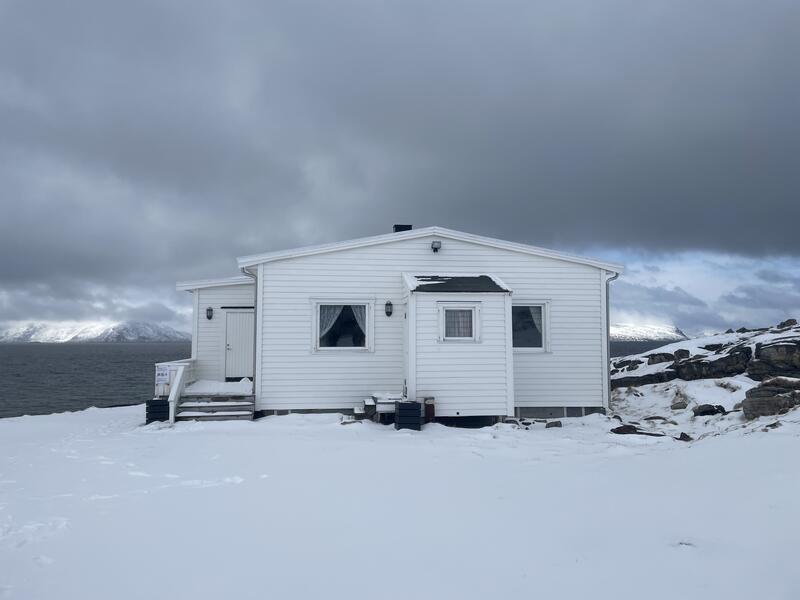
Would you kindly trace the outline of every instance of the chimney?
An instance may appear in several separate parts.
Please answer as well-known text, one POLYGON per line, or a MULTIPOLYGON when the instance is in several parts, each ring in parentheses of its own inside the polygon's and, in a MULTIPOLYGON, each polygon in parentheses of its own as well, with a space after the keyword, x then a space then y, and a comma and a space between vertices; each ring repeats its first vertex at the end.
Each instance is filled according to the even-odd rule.
POLYGON ((395 233, 412 230, 412 225, 408 224, 394 224, 393 227, 393 232, 395 233))

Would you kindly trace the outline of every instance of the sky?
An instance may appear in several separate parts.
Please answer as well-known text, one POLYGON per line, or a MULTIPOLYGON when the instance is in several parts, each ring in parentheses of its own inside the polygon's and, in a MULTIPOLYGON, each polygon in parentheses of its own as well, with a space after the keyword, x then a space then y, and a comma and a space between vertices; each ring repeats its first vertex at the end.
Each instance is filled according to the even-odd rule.
POLYGON ((235 256, 383 233, 394 223, 440 226, 622 262, 628 270, 612 287, 612 321, 673 324, 690 333, 771 324, 800 312, 800 4, 795 0, 635 0, 327 2, 286 1, 158 2, 0 0, 0 322, 141 319, 187 328, 190 296, 174 291, 174 281, 236 274, 235 256))

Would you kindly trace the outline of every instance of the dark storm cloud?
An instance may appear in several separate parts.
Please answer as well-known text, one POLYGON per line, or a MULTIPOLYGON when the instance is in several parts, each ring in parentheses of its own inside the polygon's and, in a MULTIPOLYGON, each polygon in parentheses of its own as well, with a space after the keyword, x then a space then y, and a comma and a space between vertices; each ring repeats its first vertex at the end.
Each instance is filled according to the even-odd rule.
MULTIPOLYGON (((172 287, 173 280, 233 273, 236 255, 389 231, 392 222, 435 224, 568 250, 591 247, 657 251, 700 249, 749 255, 800 254, 796 225, 800 214, 800 77, 798 71, 800 8, 795 1, 662 1, 460 3, 140 2, 40 2, 0 1, 0 290, 9 299, 44 281, 55 302, 82 304, 91 313, 85 287, 151 293, 141 304, 182 302, 172 287)), ((60 309, 36 299, 13 309, 35 319, 60 309)))

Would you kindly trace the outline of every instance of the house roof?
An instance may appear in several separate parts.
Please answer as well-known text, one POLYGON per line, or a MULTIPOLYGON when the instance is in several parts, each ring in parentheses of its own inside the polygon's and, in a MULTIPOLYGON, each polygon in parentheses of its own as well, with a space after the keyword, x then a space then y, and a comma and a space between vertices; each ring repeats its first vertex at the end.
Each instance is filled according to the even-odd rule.
POLYGON ((498 278, 488 274, 466 275, 462 274, 444 275, 412 275, 404 274, 405 283, 411 292, 446 293, 506 293, 512 291, 498 278))
POLYGON ((248 284, 253 285, 254 281, 252 277, 244 275, 230 277, 211 279, 178 282, 175 288, 179 291, 193 291, 199 289, 236 285, 244 285, 248 284))
POLYGON ((451 239, 538 256, 580 264, 588 265, 616 273, 621 273, 625 268, 621 265, 519 243, 496 239, 449 229, 437 226, 429 227, 350 240, 240 257, 236 260, 240 269, 244 270, 259 264, 299 257, 383 244, 433 235, 446 239, 451 239))

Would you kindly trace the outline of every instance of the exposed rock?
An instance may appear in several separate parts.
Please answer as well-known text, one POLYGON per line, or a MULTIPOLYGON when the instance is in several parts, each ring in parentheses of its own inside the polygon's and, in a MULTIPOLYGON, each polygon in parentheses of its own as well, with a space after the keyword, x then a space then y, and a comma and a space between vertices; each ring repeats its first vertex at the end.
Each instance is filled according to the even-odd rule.
POLYGON ((690 351, 686 349, 679 349, 674 352, 674 356, 675 360, 684 360, 689 358, 690 356, 690 351))
POLYGON ((741 411, 742 409, 742 402, 738 402, 734 404, 732 411, 741 411))
POLYGON ((730 328, 723 333, 727 334, 731 334, 735 333, 733 329, 731 328, 730 328))
POLYGON ((678 423, 673 420, 663 417, 655 415, 656 416, 649 416, 644 418, 645 421, 657 421, 673 425, 678 425, 678 423))
POLYGON ((781 387, 774 385, 762 384, 747 391, 745 400, 741 403, 745 418, 749 420, 762 416, 768 416, 782 414, 800 404, 800 390, 781 387))
POLYGON ((644 385, 656 383, 664 383, 676 379, 677 375, 676 371, 671 369, 666 370, 654 373, 638 376, 633 375, 614 379, 611 380, 611 389, 617 389, 623 387, 644 385))
POLYGON ((701 348, 710 352, 716 352, 720 350, 724 347, 724 344, 720 343, 717 343, 713 344, 709 344, 701 347, 701 348))
POLYGON ((656 353, 647 355, 648 361, 648 365, 665 363, 666 362, 671 362, 675 360, 675 356, 670 353, 663 352, 661 353, 656 353))
POLYGON ((675 439, 679 441, 688 442, 693 441, 693 438, 684 432, 681 432, 680 436, 676 438, 675 439))
POLYGON ((778 324, 776 328, 781 329, 792 327, 797 325, 798 323, 796 319, 792 318, 790 318, 778 324))
POLYGON ((685 380, 691 380, 724 377, 744 373, 751 361, 752 353, 750 347, 740 347, 729 352, 716 360, 693 359, 676 363, 674 369, 678 378, 685 380))
POLYGON ((634 426, 625 424, 611 429, 611 433, 621 435, 634 434, 638 433, 638 429, 634 426))
POLYGON ((550 421, 546 423, 545 428, 558 428, 562 427, 562 425, 561 421, 557 420, 553 421, 550 421))
POLYGON ((718 414, 726 414, 726 410, 720 405, 701 404, 697 406, 692 409, 695 417, 700 416, 710 416, 718 414))
POLYGON ((688 401, 684 399, 680 399, 675 401, 670 406, 671 410, 683 410, 687 408, 688 406, 688 401))
POLYGON ((776 421, 772 423, 765 426, 766 429, 774 429, 779 427, 783 425, 779 422, 781 421, 776 421))
POLYGON ((749 331, 747 328, 743 327, 742 327, 738 329, 737 328, 736 333, 745 333, 749 331))
POLYGON ((747 375, 754 379, 761 380, 771 376, 779 376, 800 377, 800 340, 788 340, 766 345, 757 345, 755 359, 748 364, 747 375))
POLYGON ((625 359, 627 360, 622 360, 614 362, 614 366, 619 369, 631 366, 636 366, 644 363, 642 360, 634 359, 625 359))

